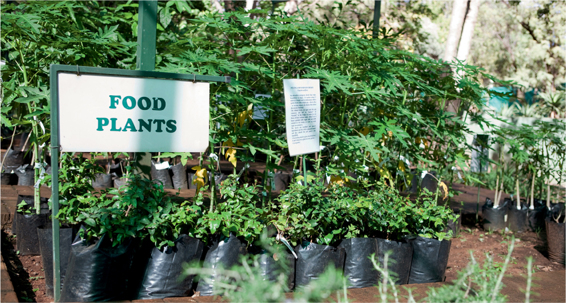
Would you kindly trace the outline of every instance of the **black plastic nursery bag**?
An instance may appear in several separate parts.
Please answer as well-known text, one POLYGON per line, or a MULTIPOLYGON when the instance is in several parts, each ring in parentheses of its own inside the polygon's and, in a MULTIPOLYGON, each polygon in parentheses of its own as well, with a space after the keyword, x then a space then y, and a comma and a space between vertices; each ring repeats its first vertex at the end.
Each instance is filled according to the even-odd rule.
POLYGON ((35 182, 35 171, 33 167, 27 164, 24 165, 19 167, 15 170, 15 173, 18 177, 18 181, 17 185, 24 186, 34 186, 35 182))
POLYGON ((545 227, 545 219, 547 215, 547 208, 544 201, 538 199, 534 199, 534 209, 529 208, 527 217, 529 230, 534 231, 544 231, 545 227))
POLYGON ((379 238, 377 239, 378 251, 377 258, 379 263, 382 268, 385 266, 385 262, 384 258, 386 253, 389 252, 387 270, 394 275, 393 279, 396 285, 403 285, 408 283, 413 255, 413 246, 408 242, 393 241, 379 238))
POLYGON ((99 173, 95 175, 95 179, 93 180, 92 184, 94 188, 108 188, 112 187, 113 183, 112 181, 113 175, 109 174, 105 174, 99 173))
POLYGON ((338 248, 326 245, 321 245, 304 241, 303 244, 296 247, 295 252, 298 257, 296 265, 295 282, 295 287, 300 287, 308 285, 311 280, 315 279, 323 273, 328 266, 333 266, 342 271, 344 266, 345 254, 344 248, 338 248))
POLYGON ((369 287, 377 285, 379 274, 377 270, 374 267, 370 257, 373 254, 378 255, 378 244, 376 238, 354 238, 342 240, 338 247, 345 249, 344 274, 347 278, 350 284, 349 288, 358 288, 369 287))
POLYGON ((91 244, 85 240, 81 239, 77 236, 72 246, 66 274, 65 283, 61 295, 61 302, 82 302, 105 301, 114 301, 126 299, 126 285, 128 284, 127 277, 131 264, 136 241, 130 238, 127 239, 121 244, 112 248, 112 242, 105 236, 91 244))
POLYGON ((409 277, 409 284, 415 284, 441 282, 444 281, 445 276, 445 272, 447 265, 450 251, 451 241, 447 240, 440 241, 436 239, 418 237, 413 241, 411 243, 414 249, 411 267, 411 271, 409 277))
MULTIPOLYGON (((37 230, 39 241, 39 245, 45 277, 46 292, 47 296, 52 297, 54 293, 53 278, 53 260, 52 231, 51 227, 46 228, 38 228, 37 230)), ((60 268, 61 287, 64 285, 64 280, 70 254, 72 242, 72 235, 73 231, 72 228, 60 228, 59 233, 60 268)))
POLYGON ((557 223, 552 217, 546 217, 546 230, 548 246, 549 260, 556 263, 565 264, 565 243, 566 227, 566 223, 564 223, 564 214, 560 217, 557 223))
POLYGON ((174 247, 167 247, 161 250, 154 247, 151 252, 151 256, 147 265, 140 288, 134 298, 137 299, 156 299, 185 296, 191 288, 194 276, 193 275, 182 278, 183 268, 183 263, 189 263, 193 261, 199 261, 202 255, 204 247, 204 242, 186 235, 182 235, 176 242, 174 247))
POLYGON ((527 226, 528 209, 525 204, 521 203, 520 208, 521 209, 517 209, 517 203, 515 200, 509 207, 507 214, 507 220, 506 225, 511 231, 516 232, 522 232, 527 230, 528 224, 527 226))
POLYGON ((505 224, 505 216, 507 213, 508 208, 507 203, 507 199, 497 207, 495 207, 491 199, 487 198, 486 197, 486 201, 482 208, 483 226, 484 230, 491 230, 495 231, 504 229, 506 225, 505 224))
POLYGON ((173 184, 173 188, 178 189, 187 189, 188 187, 187 175, 186 171, 185 166, 180 163, 177 164, 171 167, 171 170, 173 174, 172 179, 173 184))
POLYGON ((261 275, 264 279, 264 280, 273 281, 273 282, 277 281, 278 275, 283 272, 283 268, 281 264, 283 261, 287 263, 288 269, 285 273, 288 278, 287 282, 287 286, 291 291, 294 286, 294 282, 296 259, 292 254, 286 253, 282 253, 278 255, 274 255, 270 253, 262 252, 259 257, 259 267, 261 275), (280 258, 284 258, 284 260, 280 260, 280 258))
POLYGON ((152 180, 157 181, 162 184, 164 188, 171 189, 173 188, 171 177, 169 173, 169 168, 163 168, 157 169, 156 164, 157 166, 162 163, 156 163, 152 161, 151 168, 151 174, 152 180))
MULTIPOLYGON (((232 234, 231 233, 229 238, 215 236, 206 252, 204 262, 204 267, 215 270, 221 265, 224 269, 229 268, 239 263, 241 256, 246 254, 246 244, 232 234)), ((214 273, 206 278, 200 278, 196 291, 200 292, 200 296, 213 296, 213 284, 220 278, 219 273, 214 272, 214 273)))

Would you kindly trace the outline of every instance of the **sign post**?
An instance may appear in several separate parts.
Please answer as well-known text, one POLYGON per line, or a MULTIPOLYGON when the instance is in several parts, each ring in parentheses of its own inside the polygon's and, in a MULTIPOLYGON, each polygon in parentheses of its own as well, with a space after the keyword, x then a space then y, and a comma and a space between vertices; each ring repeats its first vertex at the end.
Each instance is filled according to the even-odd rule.
POLYGON ((286 125, 286 132, 290 156, 303 155, 304 184, 307 185, 306 154, 320 152, 320 84, 318 79, 283 79, 284 86, 286 125))
POLYGON ((56 303, 60 298, 59 222, 55 215, 59 212, 58 174, 59 162, 59 153, 63 151, 77 152, 110 151, 135 152, 201 152, 208 146, 209 84, 199 82, 230 82, 230 77, 183 74, 61 65, 51 65, 50 70, 51 104, 51 125, 52 209, 54 293, 56 303))

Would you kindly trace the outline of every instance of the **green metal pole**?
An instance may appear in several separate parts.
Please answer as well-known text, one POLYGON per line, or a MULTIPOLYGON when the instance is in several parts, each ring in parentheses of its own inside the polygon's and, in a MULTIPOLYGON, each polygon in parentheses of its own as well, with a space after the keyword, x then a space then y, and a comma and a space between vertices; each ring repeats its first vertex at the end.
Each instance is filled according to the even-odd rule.
POLYGON ((155 68, 156 46, 157 7, 157 0, 151 0, 149 1, 139 1, 138 36, 137 61, 137 69, 147 71, 153 71, 155 68))
MULTIPOLYGON (((155 69, 156 47, 157 12, 158 5, 156 0, 149 0, 147 1, 139 1, 138 24, 138 37, 137 58, 137 62, 136 66, 138 70, 147 71, 152 71, 155 69)), ((151 168, 151 153, 137 153, 137 173, 149 177, 149 173, 151 168)))
POLYGON ((378 37, 379 30, 379 26, 381 11, 381 0, 376 0, 374 1, 375 5, 374 12, 373 32, 373 37, 374 39, 378 37))
POLYGON ((52 233, 53 265, 53 271, 54 301, 57 302, 60 300, 60 263, 59 240, 59 222, 56 216, 59 210, 59 204, 58 185, 59 181, 58 177, 59 157, 60 148, 59 150, 58 123, 58 102, 57 73, 53 71, 53 67, 51 67, 50 78, 51 100, 51 112, 50 116, 51 122, 51 156, 52 178, 52 193, 51 197, 52 203, 52 233))

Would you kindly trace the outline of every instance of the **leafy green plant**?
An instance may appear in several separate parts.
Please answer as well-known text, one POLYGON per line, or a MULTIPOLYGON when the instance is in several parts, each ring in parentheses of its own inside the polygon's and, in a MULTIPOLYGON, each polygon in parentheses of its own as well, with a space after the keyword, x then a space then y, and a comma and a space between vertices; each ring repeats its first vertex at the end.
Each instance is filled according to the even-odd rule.
MULTIPOLYGON (((258 188, 254 185, 245 185, 241 187, 239 185, 238 175, 229 175, 220 186, 220 199, 216 205, 210 203, 210 209, 206 212, 198 219, 198 223, 202 225, 210 235, 220 235, 224 237, 229 237, 231 233, 239 237, 243 237, 248 243, 252 244, 260 234, 264 227, 260 219, 264 210, 257 206, 260 202, 258 188)), ((203 205, 205 197, 201 190, 196 198, 196 205, 203 205)), ((206 186, 203 190, 207 190, 206 186)))
POLYGON ((271 204, 271 214, 268 218, 268 224, 272 224, 276 227, 279 237, 283 237, 294 246, 300 243, 304 240, 329 245, 339 238, 334 235, 339 235, 341 231, 337 208, 329 196, 325 194, 326 188, 320 178, 315 178, 316 182, 308 183, 308 186, 292 183, 288 189, 280 193, 275 202, 271 204))
POLYGON ((436 195, 425 190, 417 198, 412 209, 411 207, 412 213, 407 219, 410 228, 413 233, 422 237, 429 238, 434 238, 442 241, 444 239, 452 237, 452 231, 446 232, 445 230, 449 222, 455 222, 457 217, 450 208, 443 205, 438 205, 436 195))

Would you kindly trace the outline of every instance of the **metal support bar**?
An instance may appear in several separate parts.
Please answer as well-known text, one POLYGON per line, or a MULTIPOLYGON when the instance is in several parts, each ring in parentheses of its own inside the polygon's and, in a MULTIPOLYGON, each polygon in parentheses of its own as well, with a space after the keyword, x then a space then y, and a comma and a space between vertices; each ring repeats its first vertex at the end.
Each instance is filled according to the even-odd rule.
POLYGON ((145 71, 151 71, 155 69, 156 45, 156 35, 157 13, 157 0, 151 0, 149 1, 139 1, 138 26, 138 37, 137 60, 137 69, 145 71))
MULTIPOLYGON (((81 75, 100 75, 111 76, 134 77, 152 78, 163 79, 178 80, 208 82, 221 82, 230 83, 232 77, 228 76, 212 76, 188 74, 171 73, 137 70, 130 70, 106 68, 79 66, 81 75)), ((62 72, 67 72, 76 74, 77 66, 73 65, 51 65, 51 69, 52 75, 56 77, 57 73, 62 72)))
POLYGON ((378 36, 379 30, 379 26, 381 11, 381 0, 376 0, 374 1, 375 5, 374 12, 373 32, 373 38, 377 38, 378 36))
POLYGON ((59 221, 56 217, 59 211, 59 201, 58 188, 59 180, 58 176, 59 160, 59 143, 58 114, 59 116, 58 105, 57 73, 53 73, 53 67, 52 65, 50 75, 51 101, 51 118, 51 157, 52 179, 52 193, 51 197, 52 205, 52 227, 53 271, 54 302, 59 302, 60 298, 60 287, 61 289, 60 270, 59 231, 59 221))

